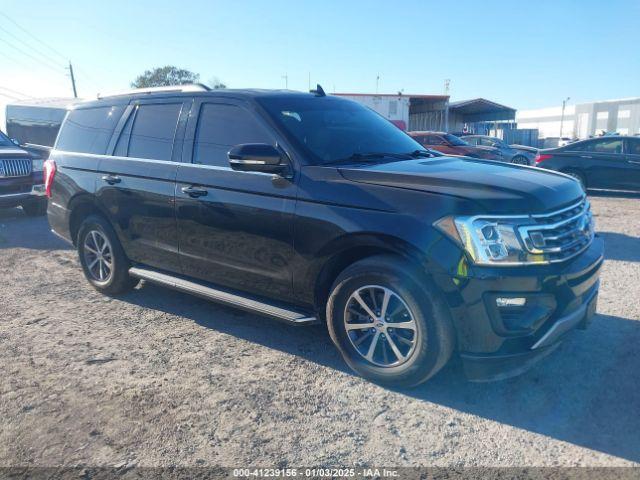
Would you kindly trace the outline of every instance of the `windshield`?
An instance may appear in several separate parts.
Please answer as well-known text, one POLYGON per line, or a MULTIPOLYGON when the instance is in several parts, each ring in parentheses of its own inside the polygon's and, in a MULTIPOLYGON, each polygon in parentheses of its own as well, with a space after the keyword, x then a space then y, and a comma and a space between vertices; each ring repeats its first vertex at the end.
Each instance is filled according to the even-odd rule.
POLYGON ((456 146, 469 146, 470 144, 455 136, 451 134, 445 134, 443 136, 447 142, 451 145, 456 146))
POLYGON ((276 122, 294 138, 297 143, 309 153, 316 164, 326 164, 342 160, 374 153, 383 153, 392 155, 409 154, 418 150, 425 151, 423 147, 386 119, 369 109, 357 103, 335 97, 278 97, 257 99, 276 122))
POLYGON ((0 146, 14 146, 13 142, 2 132, 0 130, 0 146))

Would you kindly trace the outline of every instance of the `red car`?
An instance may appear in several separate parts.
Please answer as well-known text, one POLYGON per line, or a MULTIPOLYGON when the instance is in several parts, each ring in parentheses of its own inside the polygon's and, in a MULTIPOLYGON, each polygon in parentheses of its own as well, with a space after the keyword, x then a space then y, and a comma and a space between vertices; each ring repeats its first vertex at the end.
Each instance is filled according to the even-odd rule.
POLYGON ((503 161, 502 155, 498 148, 483 146, 477 146, 471 145, 458 137, 449 133, 424 131, 407 132, 409 135, 426 148, 438 151, 445 154, 471 157, 492 160, 503 161))

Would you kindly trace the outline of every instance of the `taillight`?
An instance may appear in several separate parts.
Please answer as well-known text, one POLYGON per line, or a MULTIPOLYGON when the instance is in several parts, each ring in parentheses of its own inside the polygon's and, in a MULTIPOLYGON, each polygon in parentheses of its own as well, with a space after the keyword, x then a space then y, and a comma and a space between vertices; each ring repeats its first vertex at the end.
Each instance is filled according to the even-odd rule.
POLYGON ((53 183, 54 178, 56 171, 56 164, 54 160, 45 160, 43 168, 43 176, 45 187, 45 192, 47 197, 50 198, 51 196, 51 190, 53 183))
POLYGON ((553 157, 553 155, 547 154, 537 154, 535 158, 535 164, 540 163, 553 157))

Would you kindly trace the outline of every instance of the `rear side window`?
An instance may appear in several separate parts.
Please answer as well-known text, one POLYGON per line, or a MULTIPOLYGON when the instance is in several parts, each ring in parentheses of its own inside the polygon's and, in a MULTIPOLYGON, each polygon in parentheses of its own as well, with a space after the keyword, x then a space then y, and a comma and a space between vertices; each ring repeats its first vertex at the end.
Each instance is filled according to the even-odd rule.
POLYGON ((95 154, 105 154, 108 145, 116 125, 124 110, 125 106, 109 106, 105 107, 71 110, 67 117, 61 128, 56 145, 57 149, 64 151, 95 154))
POLYGON ((640 155, 640 139, 636 140, 637 139, 629 139, 628 142, 629 150, 629 154, 638 155, 640 155))
POLYGON ((274 144, 273 139, 269 133, 251 113, 240 107, 234 105, 218 104, 203 104, 200 115, 194 146, 193 163, 218 166, 229 166, 227 154, 232 146, 248 143, 259 143, 274 144))
MULTIPOLYGON (((173 103, 169 104, 146 104, 138 106, 128 142, 128 157, 161 160, 171 160, 175 134, 182 105, 181 103, 173 103)), ((121 144, 119 140, 118 149, 121 144)))

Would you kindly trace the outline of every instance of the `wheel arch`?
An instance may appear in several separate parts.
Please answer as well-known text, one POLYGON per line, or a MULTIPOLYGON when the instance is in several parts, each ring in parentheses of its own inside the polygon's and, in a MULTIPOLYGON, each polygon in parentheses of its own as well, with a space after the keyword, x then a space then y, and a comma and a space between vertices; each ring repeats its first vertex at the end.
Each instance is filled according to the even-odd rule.
POLYGON ((340 238, 325 247, 319 255, 323 260, 322 264, 315 271, 313 286, 313 300, 315 309, 324 317, 324 308, 334 282, 341 272, 354 263, 370 257, 381 255, 391 255, 405 261, 410 262, 417 272, 427 278, 430 278, 430 262, 427 255, 409 242, 391 235, 367 234, 352 234, 340 238))
MULTIPOLYGON (((77 237, 80 226, 83 220, 92 214, 99 215, 103 217, 114 227, 107 213, 104 208, 100 206, 90 194, 78 194, 70 201, 68 209, 70 210, 69 221, 69 231, 73 244, 77 246, 77 237)), ((118 231, 114 228, 116 232, 118 231)))

